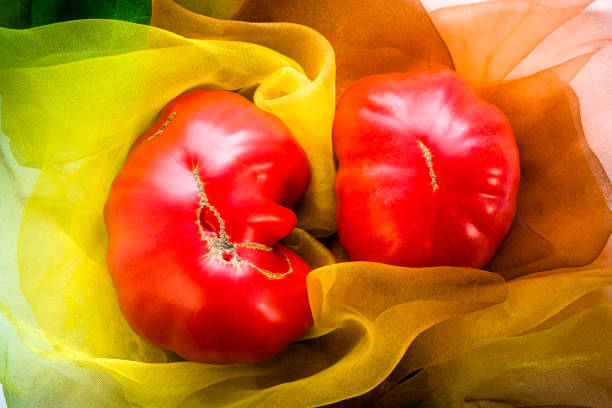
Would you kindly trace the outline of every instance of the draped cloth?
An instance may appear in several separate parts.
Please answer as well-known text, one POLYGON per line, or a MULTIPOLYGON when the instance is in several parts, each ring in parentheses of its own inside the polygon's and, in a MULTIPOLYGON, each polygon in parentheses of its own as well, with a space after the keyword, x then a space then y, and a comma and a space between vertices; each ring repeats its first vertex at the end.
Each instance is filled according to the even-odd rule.
POLYGON ((9 406, 218 407, 406 406, 411 403, 440 407, 611 406, 612 398, 612 305, 601 289, 612 284, 611 195, 612 152, 609 95, 611 15, 596 2, 581 0, 502 0, 430 10, 416 0, 306 1, 262 0, 229 1, 154 0, 150 26, 115 20, 75 20, 24 30, 0 29, 1 146, 1 180, 0 377, 9 406), (164 104, 184 90, 200 87, 238 91, 284 121, 308 154, 313 180, 297 211, 299 227, 285 242, 313 265, 307 284, 316 325, 279 355, 263 363, 220 366, 185 361, 140 339, 123 320, 106 266, 106 233, 101 211, 111 183, 133 142, 154 120, 164 104), (367 74, 407 70, 425 66, 449 66, 471 81, 482 96, 505 111, 517 136, 522 176, 514 225, 493 259, 483 270, 453 267, 405 268, 366 262, 347 262, 331 235, 335 232, 334 165, 330 135, 335 101, 349 83, 367 74))

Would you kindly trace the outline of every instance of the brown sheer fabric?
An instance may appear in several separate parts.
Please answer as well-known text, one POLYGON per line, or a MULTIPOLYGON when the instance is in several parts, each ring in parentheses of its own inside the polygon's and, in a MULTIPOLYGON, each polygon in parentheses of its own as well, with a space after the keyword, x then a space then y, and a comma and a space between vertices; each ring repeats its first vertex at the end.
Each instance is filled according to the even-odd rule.
POLYGON ((484 3, 443 8, 431 13, 431 17, 437 29, 451 53, 457 71, 470 81, 487 82, 502 80, 553 31, 586 8, 594 0, 495 0, 484 3))
POLYGON ((386 1, 374 0, 324 0, 308 0, 297 2, 289 0, 245 0, 242 6, 234 16, 235 19, 257 22, 271 21, 299 23, 313 28, 325 36, 333 45, 336 57, 337 71, 336 82, 337 98, 341 95, 349 84, 364 76, 377 73, 405 71, 416 68, 442 65, 452 67, 453 62, 448 51, 425 9, 418 1, 391 0, 386 1))
POLYGON ((488 99, 502 109, 511 122, 519 148, 522 174, 518 197, 517 214, 510 232, 487 268, 499 272, 508 279, 529 273, 563 267, 581 266, 589 264, 601 253, 612 232, 612 214, 607 206, 606 195, 610 193, 610 182, 597 158, 586 143, 580 119, 579 103, 574 92, 552 68, 529 77, 499 84, 488 99))

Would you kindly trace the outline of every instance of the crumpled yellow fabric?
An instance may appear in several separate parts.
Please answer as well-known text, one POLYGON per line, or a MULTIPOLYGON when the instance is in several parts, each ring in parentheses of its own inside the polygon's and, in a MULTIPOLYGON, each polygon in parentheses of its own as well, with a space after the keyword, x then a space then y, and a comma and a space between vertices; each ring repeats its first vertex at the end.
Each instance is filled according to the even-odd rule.
POLYGON ((451 407, 507 408, 519 407, 583 407, 604 408, 610 406, 610 385, 612 381, 612 349, 601 345, 608 343, 612 335, 612 307, 608 304, 589 308, 548 329, 515 337, 505 338, 470 352, 464 359, 430 370, 427 374, 429 379, 442 375, 447 379, 423 402, 422 407, 446 406, 451 407))
MULTIPOLYGON (((6 233, 2 260, 6 270, 0 290, 0 341, 0 376, 10 406, 238 407, 401 406, 422 401, 431 406, 527 406, 531 403, 554 405, 560 400, 590 407, 612 402, 612 391, 606 382, 612 345, 602 340, 610 330, 609 301, 599 290, 611 284, 608 162, 591 150, 593 132, 582 133, 576 93, 566 85, 586 70, 593 59, 574 59, 555 68, 525 64, 524 76, 501 82, 552 29, 582 11, 587 3, 565 0, 547 24, 541 23, 547 1, 495 2, 498 8, 450 8, 429 15, 418 1, 403 1, 391 15, 375 0, 365 1, 350 9, 340 1, 307 2, 295 12, 283 1, 184 2, 191 12, 170 0, 153 2, 153 28, 115 21, 76 21, 22 31, 0 29, 0 82, 2 131, 10 138, 12 154, 4 143, 2 161, 7 170, 0 185, 12 198, 0 201, 6 233), (300 227, 285 242, 317 268, 309 275, 308 288, 315 321, 313 329, 275 358, 260 364, 217 366, 183 361, 146 343, 132 332, 121 316, 105 264, 105 231, 101 213, 105 195, 132 141, 147 127, 168 99, 197 85, 240 91, 287 123, 307 152, 313 172, 313 184, 298 213, 300 227), (491 267, 504 274, 465 268, 400 268, 382 264, 345 262, 334 238, 325 240, 331 250, 314 238, 334 232, 333 162, 329 135, 334 103, 334 53, 322 35, 302 26, 283 23, 259 24, 211 19, 196 12, 248 20, 293 21, 317 28, 337 50, 339 88, 356 77, 381 70, 451 64, 480 85, 483 95, 502 106, 515 126, 527 172, 519 214, 527 220, 504 245, 491 267), (542 25, 519 56, 491 58, 497 76, 476 76, 486 58, 461 59, 463 45, 477 39, 471 14, 487 21, 508 22, 507 39, 533 35, 533 23, 542 25), (597 235, 583 229, 580 204, 585 198, 597 235), (573 160, 571 168, 558 167, 551 152, 564 153, 573 160), (566 381, 552 400, 548 388, 560 374, 566 381), (522 12, 522 18, 504 20, 504 9, 511 6, 522 12), (395 26, 403 27, 401 44, 389 40, 395 26), (543 238, 551 247, 543 255, 532 237, 543 238), (35 184, 25 165, 41 168, 35 184), (537 173, 555 171, 544 185, 537 173), (573 248, 576 239, 568 230, 587 242, 573 248), (523 382, 523 393, 510 398, 523 382)), ((493 56, 512 48, 494 41, 473 51, 493 56)))

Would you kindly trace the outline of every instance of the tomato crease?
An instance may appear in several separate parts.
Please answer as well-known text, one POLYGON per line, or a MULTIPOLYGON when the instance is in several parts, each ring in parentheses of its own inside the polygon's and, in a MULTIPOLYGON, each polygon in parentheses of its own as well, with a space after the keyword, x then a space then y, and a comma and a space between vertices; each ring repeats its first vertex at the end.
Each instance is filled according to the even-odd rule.
POLYGON ((236 247, 258 250, 271 252, 274 248, 258 243, 232 243, 229 236, 226 231, 225 222, 218 211, 209 201, 204 189, 204 184, 201 179, 198 164, 192 169, 192 174, 197 187, 200 200, 198 209, 196 211, 196 223, 202 240, 205 241, 209 251, 206 256, 238 269, 243 264, 247 264, 260 273, 269 279, 281 279, 293 272, 293 266, 288 256, 283 251, 282 254, 288 265, 288 271, 283 273, 279 273, 266 270, 239 256, 236 251, 236 247), (201 218, 202 211, 205 207, 213 213, 219 225, 219 232, 210 231, 208 234, 202 225, 201 218))

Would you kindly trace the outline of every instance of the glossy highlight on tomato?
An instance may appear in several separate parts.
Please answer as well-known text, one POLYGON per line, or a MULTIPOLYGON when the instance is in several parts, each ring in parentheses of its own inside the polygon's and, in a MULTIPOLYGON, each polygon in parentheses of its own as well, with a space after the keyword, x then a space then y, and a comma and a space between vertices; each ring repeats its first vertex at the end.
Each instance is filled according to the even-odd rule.
POLYGON ((135 141, 122 168, 113 182, 105 207, 105 219, 109 237, 108 264, 123 314, 133 329, 154 345, 173 351, 186 359, 209 363, 240 363, 261 361, 278 353, 310 327, 312 320, 306 287, 306 277, 311 268, 304 260, 278 242, 292 232, 296 225, 296 216, 290 209, 299 202, 309 183, 310 171, 306 155, 284 124, 275 116, 261 110, 245 98, 232 92, 200 89, 184 93, 173 100, 164 108, 155 124, 135 141))
POLYGON ((482 267, 490 260, 510 228, 515 212, 520 173, 518 151, 510 124, 498 108, 479 98, 467 82, 449 69, 421 69, 410 72, 376 75, 363 78, 351 85, 339 101, 333 127, 333 143, 339 166, 336 182, 338 204, 337 213, 339 236, 352 260, 365 260, 412 267, 449 265, 475 267, 482 267))

